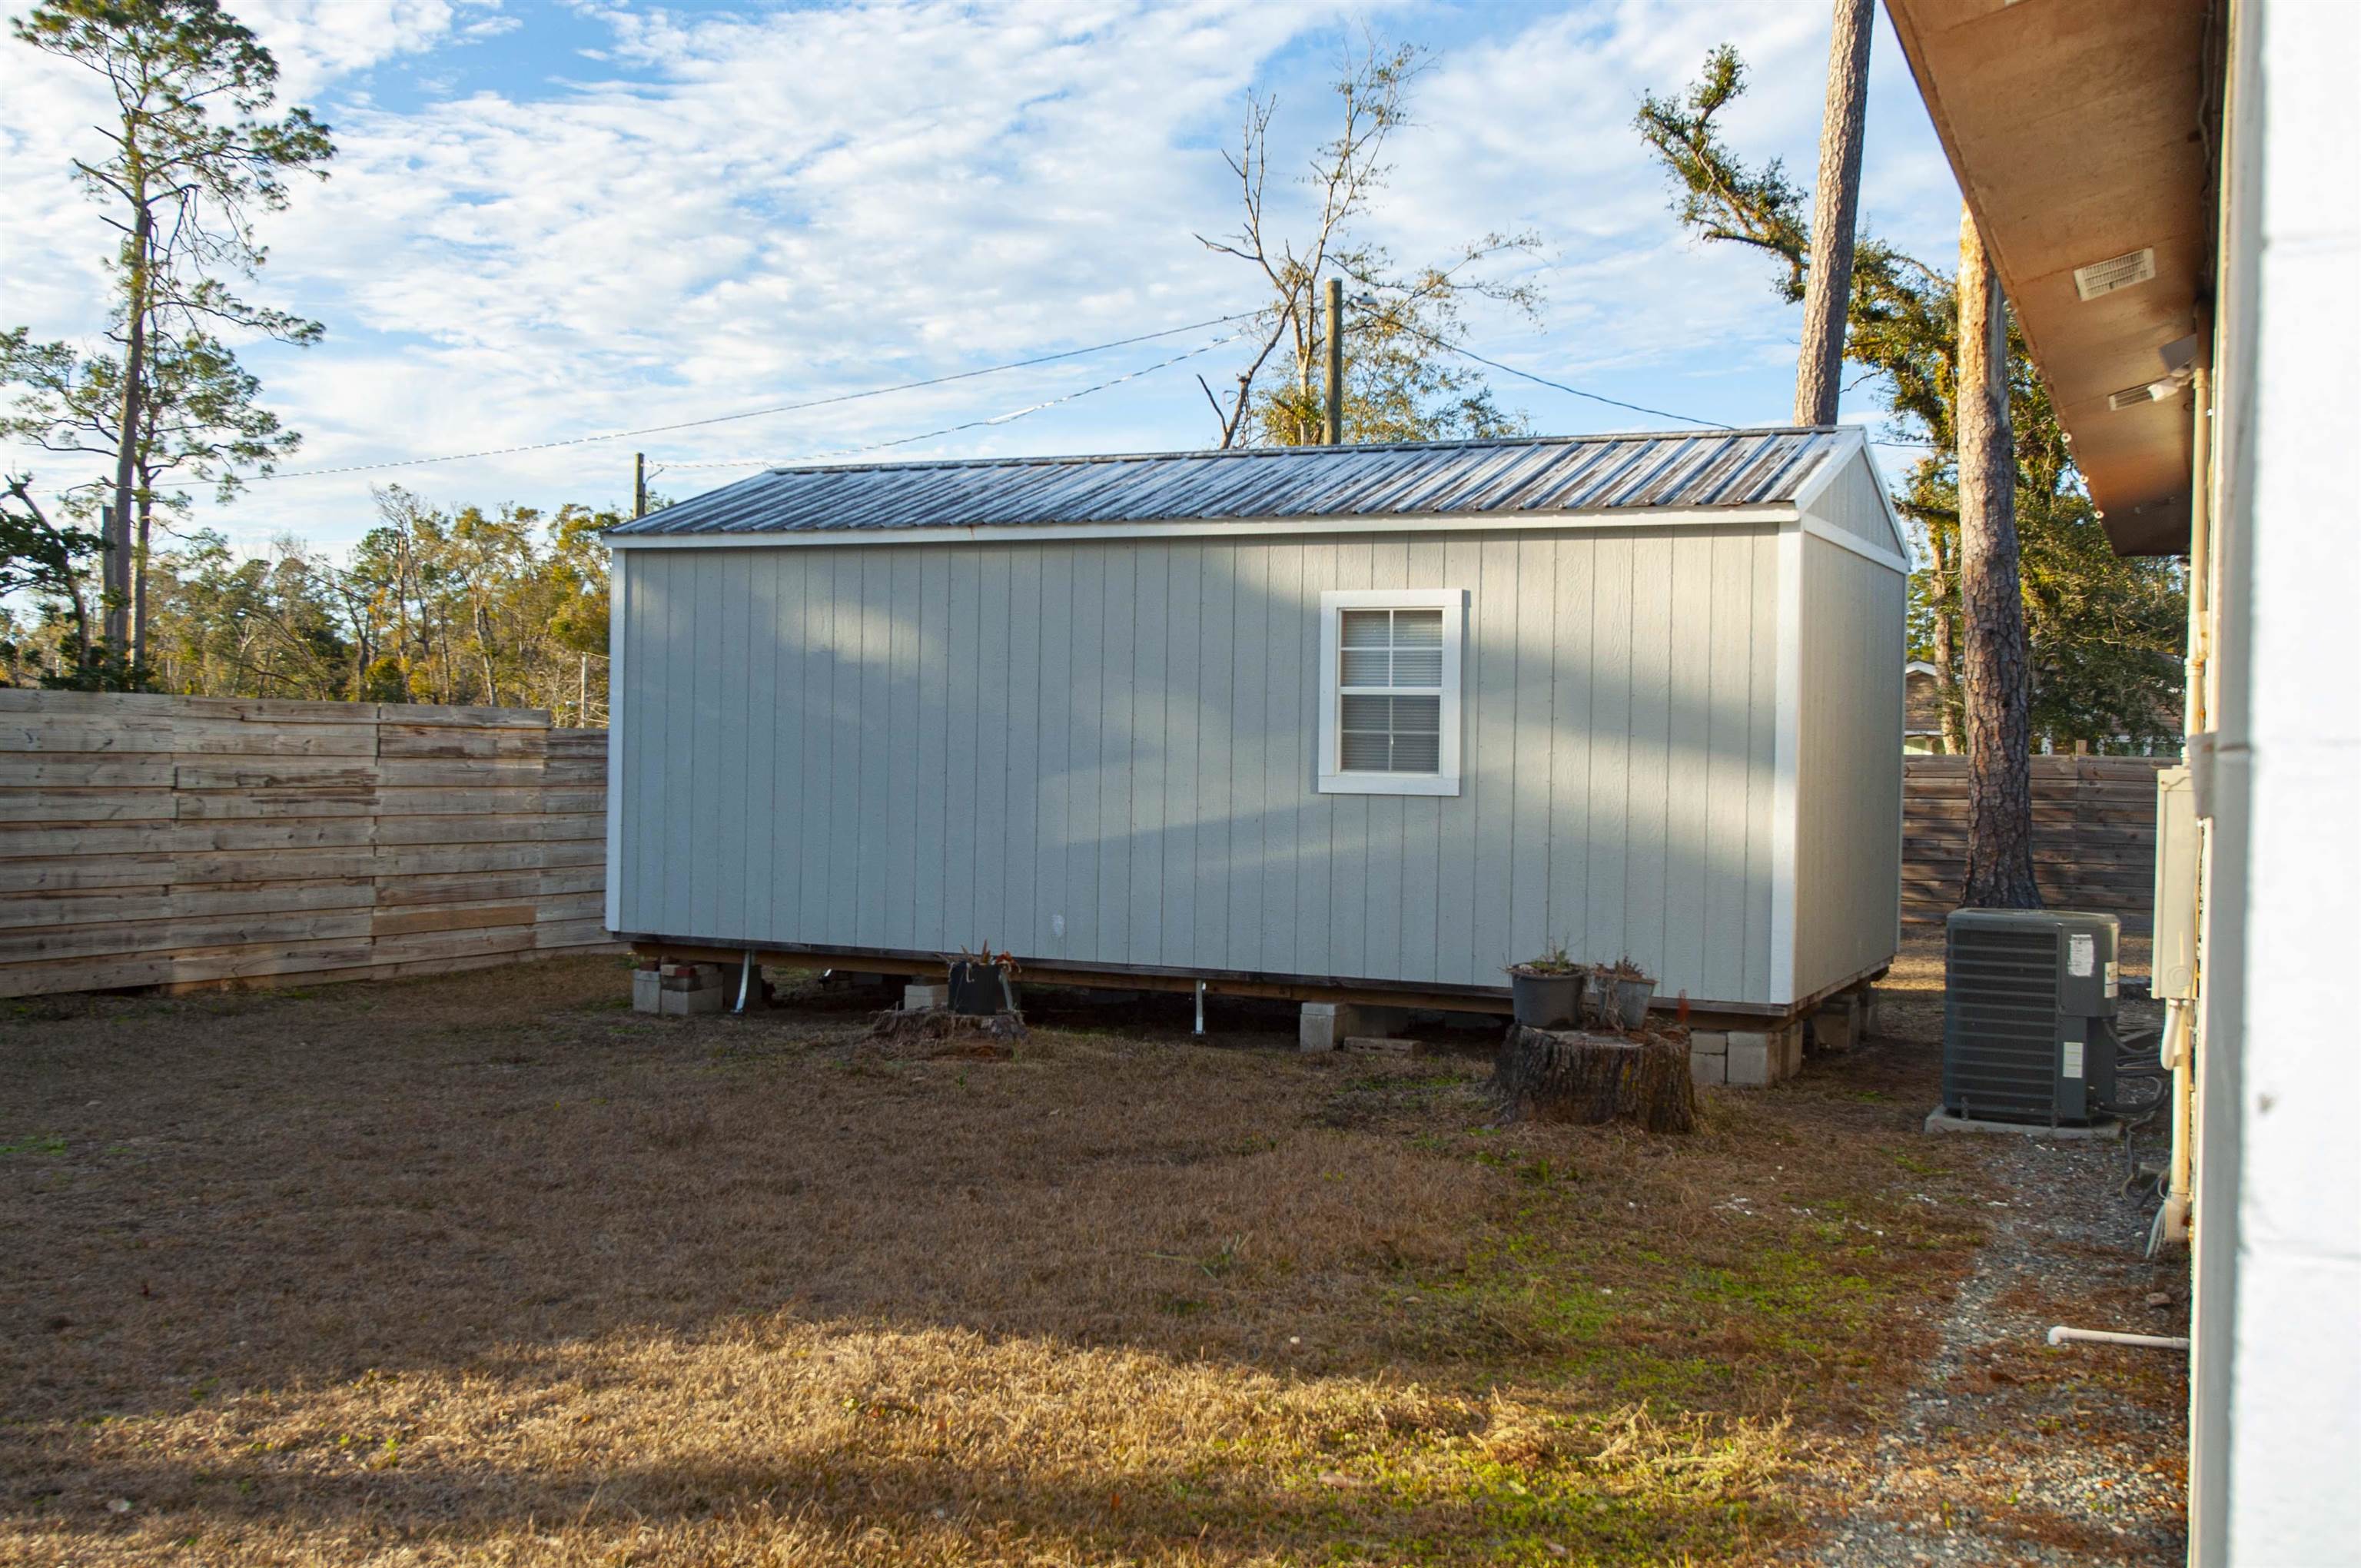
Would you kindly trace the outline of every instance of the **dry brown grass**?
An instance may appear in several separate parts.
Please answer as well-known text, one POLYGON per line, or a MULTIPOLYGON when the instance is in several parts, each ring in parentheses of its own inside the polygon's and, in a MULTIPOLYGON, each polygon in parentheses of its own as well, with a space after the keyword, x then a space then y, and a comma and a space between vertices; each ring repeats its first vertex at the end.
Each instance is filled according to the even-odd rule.
POLYGON ((1865 1050, 1769 1094, 1711 1093, 1697 1135, 1548 1125, 1491 1128, 1477 1058, 1301 1057, 1242 1012, 1213 1046, 1180 1033, 1180 1010, 1086 1030, 1041 1014, 1011 1061, 895 1059, 855 1048, 862 1015, 813 1002, 744 1019, 653 1020, 627 1011, 625 970, 609 959, 274 995, 29 1003, 0 1022, 0 1210, 10 1261, 0 1281, 0 1560, 516 1563, 1723 1561, 1783 1554, 1910 1375, 1980 1223, 1960 1154, 1910 1136, 1933 1091, 1923 1047, 1865 1050))

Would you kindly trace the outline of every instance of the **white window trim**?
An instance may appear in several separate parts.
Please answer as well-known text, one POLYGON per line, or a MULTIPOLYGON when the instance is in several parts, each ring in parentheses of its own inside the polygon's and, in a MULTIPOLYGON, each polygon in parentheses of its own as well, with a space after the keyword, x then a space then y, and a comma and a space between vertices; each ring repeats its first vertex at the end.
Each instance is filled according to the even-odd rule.
POLYGON ((1317 793, 1334 794, 1457 796, 1460 793, 1464 641, 1467 595, 1464 589, 1407 589, 1400 590, 1328 590, 1321 595, 1321 635, 1317 793), (1341 762, 1340 645, 1342 611, 1350 609, 1435 609, 1443 611, 1443 628, 1439 770, 1433 773, 1345 772, 1341 762))

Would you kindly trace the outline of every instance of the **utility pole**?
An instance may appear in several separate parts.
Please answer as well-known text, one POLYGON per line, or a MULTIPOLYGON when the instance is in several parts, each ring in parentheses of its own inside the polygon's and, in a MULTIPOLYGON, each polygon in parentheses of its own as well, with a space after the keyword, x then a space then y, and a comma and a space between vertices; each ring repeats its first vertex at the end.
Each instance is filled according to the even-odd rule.
POLYGON ((1326 381, 1324 444, 1334 446, 1342 444, 1344 425, 1344 285, 1341 277, 1332 277, 1326 280, 1326 381))
POLYGON ((633 520, 645 517, 647 499, 644 453, 634 453, 634 482, 633 520))

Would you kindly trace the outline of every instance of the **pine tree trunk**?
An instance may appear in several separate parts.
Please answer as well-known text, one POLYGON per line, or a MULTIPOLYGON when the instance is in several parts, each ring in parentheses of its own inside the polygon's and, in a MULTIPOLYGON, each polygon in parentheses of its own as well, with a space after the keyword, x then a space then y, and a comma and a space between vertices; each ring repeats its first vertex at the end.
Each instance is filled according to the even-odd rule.
POLYGON ((130 658, 135 667, 146 664, 148 627, 148 564, 150 550, 154 477, 143 472, 138 504, 139 513, 132 543, 130 579, 130 658))
POLYGON ((1936 658, 1941 750, 1944 754, 1961 755, 1965 752, 1958 685, 1958 613, 1955 594, 1956 541, 1946 542, 1939 533, 1930 528, 1929 538, 1934 590, 1933 635, 1936 658))
POLYGON ((1827 93, 1811 236, 1811 249, 1795 402, 1795 421, 1800 425, 1830 425, 1836 422, 1853 260, 1868 69, 1873 19, 1872 0, 1835 0, 1827 93))
POLYGON ((127 243, 127 283, 125 302, 126 337, 112 510, 106 516, 104 570, 105 637, 112 656, 120 659, 129 656, 133 563, 132 520, 139 436, 146 416, 144 400, 152 213, 143 202, 137 205, 132 234, 127 243))
POLYGON ((1971 214, 1963 213, 1959 280, 1959 382, 1957 406, 1960 592, 1966 640, 1965 737, 1969 760, 1969 847, 1962 902, 1970 907, 2037 908, 2041 905, 2031 860, 2029 677, 2015 516, 2015 466, 2008 408, 2006 306, 1971 214))

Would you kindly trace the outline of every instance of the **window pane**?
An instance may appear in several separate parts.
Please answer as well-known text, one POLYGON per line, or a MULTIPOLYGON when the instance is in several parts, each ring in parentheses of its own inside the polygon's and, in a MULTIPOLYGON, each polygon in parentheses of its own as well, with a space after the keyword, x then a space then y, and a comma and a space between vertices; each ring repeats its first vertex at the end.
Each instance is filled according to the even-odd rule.
POLYGON ((1389 738, 1383 733, 1360 733, 1347 730, 1342 737, 1342 767, 1345 772, 1389 772, 1389 738))
POLYGON ((1434 775, 1441 772, 1444 611, 1439 609, 1340 610, 1337 679, 1345 691, 1331 696, 1338 704, 1339 768, 1351 773, 1434 775), (1400 695, 1376 695, 1387 687, 1400 695))
POLYGON ((1396 733, 1440 734, 1440 696, 1398 696, 1391 699, 1391 727, 1396 733))
POLYGON ((1440 647, 1429 650, 1400 650, 1393 654, 1391 685, 1400 687, 1437 687, 1442 683, 1442 652, 1440 647))
POLYGON ((1404 609, 1394 612, 1392 642, 1398 648, 1441 648, 1443 640, 1443 612, 1438 609, 1404 609))
POLYGON ((1392 747, 1391 771, 1399 773, 1435 773, 1439 772, 1439 734, 1414 735, 1396 734, 1392 747))

